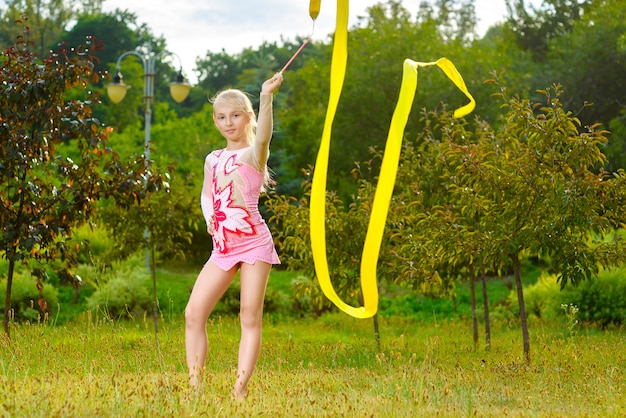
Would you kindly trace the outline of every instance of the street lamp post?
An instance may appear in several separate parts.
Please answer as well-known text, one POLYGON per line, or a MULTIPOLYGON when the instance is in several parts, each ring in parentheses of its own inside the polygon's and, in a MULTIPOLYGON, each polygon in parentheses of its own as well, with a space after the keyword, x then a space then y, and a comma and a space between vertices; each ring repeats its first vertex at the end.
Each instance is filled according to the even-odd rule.
MULTIPOLYGON (((140 59, 143 65, 144 83, 145 121, 145 132, 144 149, 145 161, 146 167, 149 163, 150 157, 150 142, 152 114, 151 106, 154 99, 154 82, 156 62, 164 55, 171 55, 176 57, 179 61, 180 67, 175 80, 169 84, 171 97, 179 103, 185 100, 189 93, 191 87, 185 80, 182 74, 182 64, 179 57, 175 54, 166 51, 162 51, 158 53, 153 52, 150 44, 147 45, 144 51, 135 50, 122 53, 119 57, 116 64, 116 72, 112 82, 107 85, 107 93, 112 102, 116 104, 121 102, 124 98, 127 91, 131 86, 123 83, 120 64, 123 59, 129 56, 134 56, 140 59)), ((150 258, 150 254, 147 250, 146 257, 147 268, 151 269, 150 258)), ((144 238, 148 239, 149 235, 147 228, 144 232, 144 238)))
MULTIPOLYGON (((112 102, 116 104, 120 102, 124 99, 126 92, 131 86, 123 83, 120 68, 121 61, 128 56, 135 56, 139 58, 143 64, 144 82, 145 124, 145 139, 144 144, 145 150, 146 164, 148 164, 150 156, 150 134, 152 114, 151 105, 154 98, 154 85, 155 67, 157 62, 162 55, 174 55, 180 62, 180 58, 175 54, 165 51, 157 53, 152 52, 151 44, 147 44, 147 51, 127 51, 120 55, 116 64, 116 72, 112 82, 107 85, 107 93, 112 102)), ((191 87, 185 80, 182 74, 182 62, 180 68, 175 80, 169 84, 172 97, 178 103, 183 102, 189 93, 191 87)))
MULTIPOLYGON (((179 60, 180 68, 175 81, 170 83, 170 92, 174 100, 180 103, 187 97, 191 87, 185 80, 182 74, 182 64, 180 59, 177 55, 164 51, 157 53, 153 52, 149 43, 144 51, 138 51, 138 50, 125 52, 119 56, 116 65, 116 72, 112 82, 107 85, 107 93, 112 102, 117 104, 123 100, 130 86, 123 83, 120 68, 121 61, 128 56, 132 55, 138 57, 143 64, 144 82, 145 122, 145 131, 144 152, 146 168, 150 162, 150 134, 152 114, 151 106, 154 99, 154 85, 155 67, 157 62, 161 56, 166 54, 175 56, 179 60)), ((156 341, 158 347, 158 330, 156 273, 151 262, 151 253, 150 249, 146 248, 146 263, 148 270, 152 272, 153 290, 153 317, 156 341)), ((144 230, 144 239, 148 242, 150 235, 147 226, 144 230)))

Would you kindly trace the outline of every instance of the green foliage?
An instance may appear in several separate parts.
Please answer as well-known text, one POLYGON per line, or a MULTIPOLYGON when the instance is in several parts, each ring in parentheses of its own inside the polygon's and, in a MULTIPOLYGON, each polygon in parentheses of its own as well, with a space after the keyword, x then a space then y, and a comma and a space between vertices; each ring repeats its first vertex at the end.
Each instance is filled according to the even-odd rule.
MULTIPOLYGON (((160 103, 155 108, 155 117, 160 119, 159 123, 155 124, 151 132, 151 156, 157 165, 163 167, 174 163, 176 168, 175 174, 182 179, 187 179, 191 177, 194 181, 191 186, 185 187, 190 189, 196 186, 199 194, 199 185, 203 179, 204 158, 213 150, 224 146, 225 141, 213 123, 212 114, 213 106, 206 102, 202 110, 195 113, 190 117, 182 119, 178 118, 174 112, 160 103)), ((143 132, 138 129, 134 129, 130 132, 124 132, 119 138, 122 143, 132 143, 132 139, 142 137, 143 132)))
POLYGON ((137 17, 129 12, 118 9, 110 13, 105 13, 100 10, 81 13, 76 20, 75 24, 60 37, 69 45, 75 45, 80 44, 88 37, 92 36, 98 39, 106 42, 106 47, 98 53, 99 62, 95 63, 95 68, 97 71, 104 70, 108 70, 108 64, 116 62, 118 55, 128 50, 132 50, 137 46, 139 35, 133 28, 137 26, 137 17))
POLYGON ((78 254, 78 258, 81 264, 89 264, 94 262, 95 260, 102 259, 107 251, 112 247, 116 245, 114 238, 106 230, 95 223, 90 223, 82 226, 75 231, 74 237, 78 242, 82 242, 86 244, 86 251, 82 251, 78 254))
MULTIPOLYGON (((255 79, 257 75, 264 79, 268 75, 279 70, 291 57, 305 39, 297 39, 293 41, 284 39, 281 45, 264 41, 259 45, 258 49, 246 48, 239 53, 231 55, 223 51, 215 53, 208 50, 204 58, 197 59, 197 70, 199 74, 199 84, 206 93, 205 97, 212 97, 218 92, 226 88, 240 88, 248 91, 250 81, 255 88, 260 80, 255 79)), ((312 41, 299 55, 298 59, 290 65, 289 70, 291 74, 312 57, 319 55, 319 50, 312 41)))
MULTIPOLYGON (((99 258, 95 257, 88 262, 79 264, 73 268, 73 272, 75 276, 79 277, 83 287, 93 289, 94 291, 105 284, 109 278, 107 265, 105 263, 99 262, 99 258)), ((118 269, 122 269, 122 263, 113 264, 113 268, 118 269)), ((135 260, 136 258, 131 261, 134 261, 134 265, 139 265, 135 260)))
POLYGON ((126 208, 110 205, 101 210, 99 217, 103 225, 115 239, 115 245, 108 250, 104 257, 104 261, 124 259, 140 250, 146 249, 158 256, 163 260, 183 255, 180 250, 191 240, 190 230, 195 229, 197 217, 184 218, 183 213, 192 214, 197 206, 197 200, 176 190, 172 190, 167 182, 160 186, 156 186, 152 194, 134 205, 126 208), (150 232, 145 235, 144 231, 150 232))
MULTIPOLYGON (((544 1, 539 8, 525 6, 523 0, 507 1, 509 13, 505 32, 512 32, 516 43, 522 50, 531 52, 532 56, 519 62, 520 67, 534 61, 537 69, 527 72, 534 86, 546 86, 559 81, 567 90, 566 107, 576 110, 583 126, 598 123, 608 126, 621 112, 623 106, 616 106, 626 94, 626 83, 617 68, 625 68, 626 56, 623 45, 626 18, 623 0, 556 0, 544 1), (586 106, 590 102, 594 106, 586 106)), ((624 136, 620 134, 611 140, 612 144, 606 151, 612 169, 625 168, 623 160, 624 136)))
POLYGON ((620 168, 626 168, 626 111, 622 111, 620 115, 610 121, 609 128, 611 132, 611 136, 607 145, 605 152, 609 161, 609 169, 612 171, 616 171, 620 168))
MULTIPOLYGON (((586 107, 579 115, 583 125, 589 125, 601 122, 605 127, 623 110, 623 106, 616 106, 626 95, 626 81, 616 69, 626 68, 626 53, 620 45, 620 40, 626 32, 626 11, 623 0, 597 0, 584 2, 587 6, 579 19, 575 20, 568 31, 550 41, 549 46, 549 67, 543 73, 545 84, 557 80, 567 88, 568 94, 567 107, 571 109, 583 109, 586 103, 592 103, 594 106, 586 107)), ((579 2, 570 0, 571 4, 579 2)))
MULTIPOLYGON (((319 314, 331 306, 314 280, 315 272, 310 244, 309 211, 310 182, 305 185, 306 195, 298 200, 289 196, 270 195, 265 203, 272 215, 268 221, 275 226, 275 240, 284 264, 292 271, 299 271, 303 276, 294 286, 298 303, 312 304, 313 310, 319 314)), ((327 255, 331 275, 336 291, 346 303, 356 305, 360 294, 359 281, 361 253, 367 227, 366 223, 372 197, 353 196, 353 202, 347 207, 334 193, 330 192, 327 195, 326 220, 326 240, 329 249, 341 248, 341 251, 328 251, 327 255)))
POLYGON ((549 43, 553 39, 568 33, 572 30, 576 22, 586 15, 585 11, 593 1, 567 0, 550 0, 542 2, 540 8, 530 6, 531 11, 527 10, 524 0, 506 0, 507 8, 509 13, 507 24, 516 35, 517 43, 525 49, 532 51, 536 59, 543 60, 547 52, 549 43))
POLYGON ((428 297, 412 292, 399 295, 393 298, 381 297, 380 308, 380 313, 381 317, 405 316, 427 321, 432 320, 436 321, 439 320, 455 318, 459 315, 456 311, 455 302, 449 298, 440 298, 428 297))
MULTIPOLYGON (((48 283, 43 283, 42 292, 43 300, 40 296, 36 283, 36 279, 27 271, 23 271, 13 277, 12 290, 12 299, 10 316, 12 320, 20 322, 24 321, 37 322, 50 319, 56 310, 59 299, 58 290, 48 283)), ((7 282, 5 277, 0 280, 0 309, 2 309, 2 315, 6 314, 5 305, 7 282)))
MULTIPOLYGON (((51 261, 59 259, 72 264, 79 246, 70 243, 73 230, 88 221, 95 214, 95 202, 102 197, 110 197, 119 205, 129 205, 150 193, 151 189, 142 185, 159 185, 163 179, 152 175, 144 159, 138 158, 125 163, 107 146, 108 132, 93 115, 91 106, 99 100, 94 92, 86 91, 87 83, 98 81, 100 75, 93 71, 94 53, 102 45, 88 38, 87 44, 50 53, 48 57, 40 57, 30 51, 28 42, 19 36, 15 43, 0 54, 0 85, 5 86, 0 98, 0 178, 3 188, 0 210, 0 222, 3 226, 0 239, 3 255, 10 261, 7 275, 5 309, 9 311, 11 304, 11 289, 15 262, 33 259, 51 261), (85 99, 69 99, 65 93, 75 87, 82 87, 85 99)), ((8 315, 5 315, 5 330, 8 334, 8 315)))
MULTIPOLYGON (((597 278, 590 278, 575 286, 569 285, 562 289, 557 280, 557 276, 545 274, 541 276, 536 284, 524 287, 524 296, 528 313, 548 321, 565 317, 570 311, 562 306, 576 307, 576 318, 582 322, 598 326, 604 328, 610 325, 619 326, 626 323, 626 268, 611 268, 599 272, 597 278)), ((513 306, 517 298, 512 292, 508 299, 509 306, 513 306)))
MULTIPOLYGON (((73 270, 74 274, 80 276, 83 284, 80 290, 83 295, 79 302, 80 310, 97 310, 112 318, 128 316, 127 307, 133 317, 139 315, 145 307, 145 292, 151 290, 144 258, 138 254, 124 261, 119 261, 108 267, 89 265, 80 265, 73 270), (128 293, 140 292, 141 300, 131 301, 128 293), (141 286, 146 288, 137 290, 141 286)), ((200 267, 195 267, 190 271, 167 269, 160 269, 157 274, 158 309, 164 319, 178 319, 182 317, 200 267)), ((293 293, 293 284, 299 276, 291 272, 272 270, 267 288, 263 313, 273 318, 302 317, 310 316, 313 312, 311 306, 299 300, 293 293)), ((233 282, 217 305, 212 314, 212 318, 221 316, 225 317, 238 316, 239 312, 240 283, 237 275, 233 282)), ((71 302, 71 294, 68 293, 63 302, 59 316, 59 321, 64 324, 69 319, 75 319, 74 306, 68 306, 71 302), (68 316, 68 310, 72 311, 68 316)), ((61 288, 60 292, 70 292, 61 288)))
POLYGON ((610 325, 621 325, 626 324, 626 268, 605 270, 599 274, 597 279, 590 279, 575 288, 567 290, 567 303, 578 307, 578 313, 577 317, 582 321, 597 324, 602 327, 606 327, 610 325))
MULTIPOLYGON (((161 259, 170 258, 175 254, 184 255, 191 259, 201 259, 207 256, 211 243, 205 228, 198 225, 202 218, 198 197, 202 186, 204 158, 210 151, 221 145, 223 140, 215 128, 212 119, 212 107, 207 103, 203 110, 187 118, 181 119, 166 105, 159 103, 154 108, 155 117, 160 123, 154 125, 151 134, 151 158, 155 167, 165 167, 170 177, 168 192, 143 201, 141 205, 123 210, 107 206, 101 212, 101 219, 106 220, 104 227, 110 230, 124 249, 117 247, 122 253, 134 251, 146 242, 142 240, 144 227, 148 227, 162 234, 156 236, 166 242, 159 244, 161 259), (170 227, 170 232, 156 230, 170 227), (176 244, 171 247, 168 242, 176 244)), ((139 126, 129 126, 125 130, 111 134, 111 141, 119 145, 121 155, 131 156, 143 147, 144 133, 139 126)))
POLYGON ((63 30, 75 17, 74 6, 66 0, 7 0, 3 2, 7 7, 5 11, 1 9, 2 17, 0 24, 0 50, 3 50, 14 42, 15 37, 21 34, 26 34, 32 44, 31 48, 40 56, 44 56, 48 49, 55 46, 63 30), (20 25, 15 22, 25 22, 30 29, 24 32, 20 25))
POLYGON ((157 290, 158 306, 160 314, 165 320, 171 320, 183 317, 184 311, 196 279, 199 269, 195 269, 191 272, 187 272, 179 269, 159 269, 157 275, 157 290))
POLYGON ((491 269, 499 268, 509 255, 526 253, 550 259, 554 269, 560 272, 561 284, 580 281, 597 271, 598 265, 611 266, 621 257, 623 241, 613 231, 621 222, 621 215, 604 210, 613 205, 613 192, 619 195, 624 186, 602 169, 595 171, 606 162, 600 149, 606 142, 606 132, 594 126, 581 130, 579 120, 564 109, 560 99, 561 91, 558 85, 544 92, 547 105, 533 104, 526 100, 510 99, 506 125, 493 132, 485 125, 476 131, 474 143, 467 144, 462 131, 457 128, 451 131, 444 153, 444 164, 449 194, 446 200, 457 206, 451 212, 446 232, 454 232, 454 225, 459 225, 457 236, 467 242, 463 234, 471 234, 471 242, 480 243, 482 254, 492 260, 491 269), (597 240, 588 235, 593 232, 607 241, 597 240))
POLYGON ((111 272, 105 284, 99 287, 87 300, 87 308, 92 311, 97 311, 112 319, 125 318, 131 318, 140 316, 151 308, 152 300, 150 292, 150 277, 146 269, 136 266, 132 266, 119 269, 111 272))

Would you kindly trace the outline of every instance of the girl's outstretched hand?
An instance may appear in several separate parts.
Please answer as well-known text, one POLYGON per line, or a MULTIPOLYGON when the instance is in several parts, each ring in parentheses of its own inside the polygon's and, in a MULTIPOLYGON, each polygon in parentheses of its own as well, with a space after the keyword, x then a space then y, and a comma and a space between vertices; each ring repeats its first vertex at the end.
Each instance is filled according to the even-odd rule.
POLYGON ((278 73, 277 72, 274 76, 267 80, 263 83, 261 93, 266 94, 270 94, 272 93, 279 88, 282 83, 283 79, 283 78, 282 74, 278 73))

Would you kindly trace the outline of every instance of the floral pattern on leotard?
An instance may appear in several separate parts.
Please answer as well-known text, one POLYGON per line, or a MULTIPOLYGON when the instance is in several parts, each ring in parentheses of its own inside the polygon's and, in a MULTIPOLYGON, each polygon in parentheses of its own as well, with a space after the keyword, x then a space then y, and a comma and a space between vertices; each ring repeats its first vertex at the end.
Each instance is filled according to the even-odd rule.
POLYGON ((228 251, 225 234, 226 230, 238 234, 251 235, 255 234, 255 230, 253 225, 250 221, 250 214, 246 208, 238 206, 233 203, 233 194, 235 191, 235 183, 233 178, 224 188, 219 188, 214 174, 221 171, 226 176, 237 170, 240 165, 236 160, 236 155, 232 155, 224 161, 220 158, 213 169, 214 176, 213 181, 214 232, 214 242, 219 252, 224 253, 228 251))

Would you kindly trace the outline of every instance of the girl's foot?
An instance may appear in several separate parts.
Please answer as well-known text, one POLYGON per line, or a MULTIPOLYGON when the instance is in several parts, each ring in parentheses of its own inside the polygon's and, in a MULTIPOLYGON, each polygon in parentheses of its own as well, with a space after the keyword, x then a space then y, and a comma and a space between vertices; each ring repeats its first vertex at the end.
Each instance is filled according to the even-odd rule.
POLYGON ((202 383, 201 373, 193 373, 189 375, 189 385, 190 389, 195 390, 197 391, 201 389, 202 383))
POLYGON ((235 400, 240 401, 244 400, 247 395, 247 387, 246 387, 241 383, 239 382, 238 381, 233 390, 233 396, 235 400))

